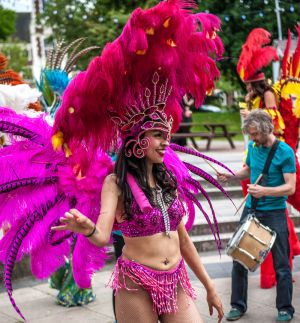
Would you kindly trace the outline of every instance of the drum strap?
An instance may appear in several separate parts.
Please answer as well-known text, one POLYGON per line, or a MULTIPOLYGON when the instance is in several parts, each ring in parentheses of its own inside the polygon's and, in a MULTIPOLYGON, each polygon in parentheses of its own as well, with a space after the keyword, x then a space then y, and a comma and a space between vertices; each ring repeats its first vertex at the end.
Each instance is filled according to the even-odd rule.
MULTIPOLYGON (((272 146, 270 151, 268 155, 263 169, 262 174, 263 175, 261 179, 258 183, 258 184, 262 184, 264 186, 267 184, 268 172, 273 158, 275 154, 277 148, 279 144, 279 141, 276 139, 272 146)), ((255 213, 255 212, 259 199, 252 196, 251 197, 251 213, 255 213)))

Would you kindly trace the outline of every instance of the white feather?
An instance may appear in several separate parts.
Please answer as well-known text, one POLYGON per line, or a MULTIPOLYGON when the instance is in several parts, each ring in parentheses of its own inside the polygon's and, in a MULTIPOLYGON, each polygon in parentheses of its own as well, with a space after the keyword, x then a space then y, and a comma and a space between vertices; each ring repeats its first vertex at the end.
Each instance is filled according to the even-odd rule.
POLYGON ((14 110, 18 113, 22 112, 27 108, 30 103, 35 103, 42 94, 36 89, 32 89, 28 84, 21 84, 13 86, 11 85, 4 85, 0 84, 0 106, 8 107, 14 110))

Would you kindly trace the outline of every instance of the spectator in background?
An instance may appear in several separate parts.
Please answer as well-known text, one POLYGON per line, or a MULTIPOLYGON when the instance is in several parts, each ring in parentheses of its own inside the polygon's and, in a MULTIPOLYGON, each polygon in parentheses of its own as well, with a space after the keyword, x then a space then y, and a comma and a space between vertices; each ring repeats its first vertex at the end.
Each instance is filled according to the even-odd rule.
MULTIPOLYGON (((194 99, 191 95, 187 94, 186 93, 183 97, 181 105, 182 109, 182 123, 191 123, 192 121, 192 110, 191 110, 194 105, 194 99)), ((178 138, 171 140, 175 143, 182 146, 186 146, 187 144, 187 138, 178 138)), ((180 127, 177 132, 180 133, 189 133, 190 131, 191 126, 180 126, 180 127)))

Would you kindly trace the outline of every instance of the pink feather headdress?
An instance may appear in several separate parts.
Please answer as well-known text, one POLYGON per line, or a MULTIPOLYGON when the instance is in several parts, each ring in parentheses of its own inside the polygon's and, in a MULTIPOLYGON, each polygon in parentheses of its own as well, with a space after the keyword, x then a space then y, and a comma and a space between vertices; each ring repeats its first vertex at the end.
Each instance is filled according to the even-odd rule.
POLYGON ((202 13, 192 14, 191 9, 196 8, 194 1, 180 0, 171 0, 161 2, 154 7, 146 10, 138 8, 133 12, 122 33, 114 42, 106 45, 101 55, 93 60, 86 71, 79 74, 70 84, 65 92, 62 105, 57 113, 54 128, 54 142, 56 146, 67 145, 71 150, 73 145, 83 141, 106 150, 112 146, 119 137, 123 140, 129 136, 133 136, 134 152, 143 150, 143 144, 137 136, 145 129, 145 122, 148 122, 146 129, 161 127, 167 131, 173 131, 177 129, 181 120, 181 111, 180 103, 183 95, 188 92, 196 99, 196 106, 201 105, 205 96, 214 86, 215 80, 220 76, 215 62, 223 54, 223 45, 216 33, 220 28, 220 20, 214 15, 202 13), (161 124, 157 125, 158 118, 161 124), (168 123, 172 119, 173 123, 168 123), (163 99, 161 94, 165 95, 163 99))
MULTIPOLYGON (((0 149, 0 166, 7 171, 0 173, 0 204, 2 208, 0 214, 0 224, 7 222, 12 226, 0 242, 0 259, 4 264, 4 281, 11 303, 19 314, 24 318, 14 301, 11 277, 15 261, 22 258, 25 253, 30 254, 32 271, 36 277, 45 278, 62 265, 70 250, 74 237, 71 232, 53 233, 49 228, 59 223, 59 216, 74 206, 96 223, 101 207, 100 194, 104 180, 113 170, 112 162, 105 153, 116 141, 128 143, 127 155, 134 154, 141 158, 147 143, 142 136, 144 132, 151 129, 158 129, 168 134, 179 126, 182 111, 180 105, 183 94, 190 93, 195 99, 197 107, 201 104, 207 92, 211 91, 219 74, 215 61, 222 56, 223 44, 215 32, 220 29, 220 20, 213 15, 204 13, 192 14, 190 9, 195 8, 194 2, 186 0, 168 0, 148 10, 137 9, 133 13, 119 38, 105 47, 101 56, 94 58, 86 71, 79 74, 70 83, 64 93, 62 105, 56 115, 53 132, 43 116, 32 119, 0 107, 0 130, 13 136, 12 146, 0 149), (62 149, 54 152, 53 147, 62 149)), ((208 181, 229 198, 228 194, 216 180, 202 169, 187 162, 182 163, 174 151, 178 151, 206 159, 230 171, 224 164, 193 150, 172 143, 166 152, 165 163, 168 169, 173 172, 178 184, 178 193, 188 213, 186 228, 191 230, 195 217, 194 204, 201 210, 211 229, 219 249, 220 239, 217 221, 209 196, 199 182, 190 175, 192 173, 208 181), (211 219, 197 199, 199 193, 207 200, 212 214, 211 219)), ((90 287, 92 273, 102 266, 105 258, 104 251, 91 244, 84 236, 78 235, 72 259, 74 278, 80 288, 90 287)))

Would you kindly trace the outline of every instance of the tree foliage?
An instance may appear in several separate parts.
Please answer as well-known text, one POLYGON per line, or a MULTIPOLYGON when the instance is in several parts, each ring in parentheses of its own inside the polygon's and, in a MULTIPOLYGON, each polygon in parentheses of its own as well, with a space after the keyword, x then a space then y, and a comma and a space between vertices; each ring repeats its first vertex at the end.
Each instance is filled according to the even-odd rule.
POLYGON ((7 56, 8 60, 8 69, 12 69, 17 72, 26 80, 31 80, 32 78, 32 72, 31 68, 28 64, 28 53, 25 44, 18 42, 20 41, 14 40, 9 38, 8 41, 0 46, 0 51, 4 53, 7 56))
POLYGON ((5 40, 15 32, 15 28, 16 14, 15 12, 11 10, 5 9, 0 5, 0 40, 5 40))
MULTIPOLYGON (((155 0, 149 0, 145 1, 135 0, 131 1, 127 0, 55 0, 46 2, 43 15, 40 20, 52 29, 52 34, 47 41, 51 42, 63 39, 68 43, 79 37, 87 37, 85 44, 86 46, 97 45, 103 48, 107 42, 110 42, 119 36, 132 11, 138 7, 146 8, 157 3, 155 0)), ((82 58, 79 63, 79 68, 85 68, 89 59, 99 53, 92 52, 87 56, 82 58)))
MULTIPOLYGON (((111 41, 119 35, 131 12, 138 7, 146 8, 160 2, 156 0, 83 0, 53 0, 46 2, 45 8, 45 12, 42 19, 44 23, 52 28, 53 33, 49 41, 57 40, 62 38, 69 42, 79 37, 88 37, 86 45, 99 45, 102 49, 106 43, 111 41)), ((224 59, 218 63, 224 81, 220 83, 228 90, 234 88, 239 88, 241 84, 236 73, 236 66, 242 45, 246 39, 249 32, 256 27, 262 27, 268 30, 272 33, 274 38, 278 38, 275 8, 275 0, 198 0, 199 11, 206 11, 218 15, 222 21, 222 30, 220 34, 225 46, 224 59)), ((282 29, 283 35, 286 36, 288 28, 294 30, 297 20, 300 15, 300 8, 297 0, 280 1, 280 6, 285 12, 281 11, 282 29), (293 6, 294 11, 290 11, 293 6)), ((86 57, 82 62, 80 67, 85 69, 88 59, 86 57)), ((90 56, 96 55, 98 53, 92 52, 90 56)))
MULTIPOLYGON (((222 30, 220 34, 225 47, 224 59, 219 64, 223 78, 225 78, 228 86, 228 82, 237 87, 241 84, 236 71, 236 67, 242 46, 246 39, 250 31, 254 28, 260 27, 268 30, 272 35, 274 39, 278 38, 278 32, 275 8, 275 0, 215 0, 203 1, 199 0, 198 4, 201 11, 207 10, 212 13, 218 15, 222 21, 222 30)), ((286 1, 280 1, 282 30, 283 38, 287 36, 288 29, 295 31, 294 26, 296 25, 300 15, 300 11, 299 0, 286 1)), ((271 68, 267 72, 267 76, 271 77, 271 68)))

